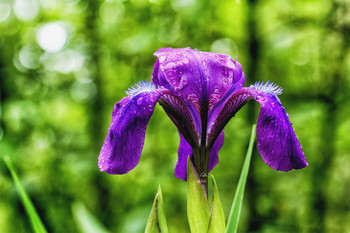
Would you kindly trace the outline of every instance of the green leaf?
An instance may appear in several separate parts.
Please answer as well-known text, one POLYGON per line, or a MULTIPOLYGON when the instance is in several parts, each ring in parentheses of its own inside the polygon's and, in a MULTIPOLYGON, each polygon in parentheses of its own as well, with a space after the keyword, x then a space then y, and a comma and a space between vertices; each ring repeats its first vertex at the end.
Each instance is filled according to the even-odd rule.
POLYGON ((162 233, 166 233, 168 232, 165 214, 163 206, 163 199, 160 184, 158 190, 158 191, 155 197, 152 209, 150 214, 149 217, 146 228, 145 233, 156 233, 160 232, 162 233))
POLYGON ((240 214, 243 201, 243 197, 247 178, 249 169, 252 152, 253 147, 255 139, 256 131, 256 125, 253 125, 249 144, 248 149, 243 166, 238 184, 233 202, 230 213, 229 219, 227 225, 226 233, 235 233, 237 230, 240 214))
POLYGON ((72 211, 74 219, 74 220, 80 231, 80 232, 85 233, 107 233, 109 232, 101 222, 87 210, 84 204, 80 202, 74 202, 72 206, 72 211))
POLYGON ((224 213, 220 199, 219 194, 215 180, 213 176, 212 177, 212 186, 213 184, 212 193, 212 199, 211 214, 208 233, 223 233, 225 230, 225 217, 224 213))
POLYGON ((209 212, 209 206, 204 186, 203 186, 195 169, 189 157, 188 159, 187 168, 187 182, 188 186, 187 201, 187 211, 189 224, 191 233, 204 233, 208 231, 210 213, 209 212))
POLYGON ((30 221, 30 224, 33 230, 33 232, 38 233, 46 233, 47 231, 38 214, 33 204, 21 183, 19 178, 16 172, 9 156, 6 156, 3 158, 11 174, 16 186, 21 201, 23 205, 27 215, 30 221))

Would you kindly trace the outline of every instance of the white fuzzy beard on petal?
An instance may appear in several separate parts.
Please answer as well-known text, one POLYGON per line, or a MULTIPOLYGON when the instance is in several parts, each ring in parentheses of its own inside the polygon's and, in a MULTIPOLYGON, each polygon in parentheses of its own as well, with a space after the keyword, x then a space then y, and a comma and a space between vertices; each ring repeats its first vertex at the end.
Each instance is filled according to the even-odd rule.
POLYGON ((277 85, 269 81, 268 80, 265 84, 262 82, 257 82, 249 87, 254 88, 263 92, 267 94, 271 94, 276 96, 282 94, 282 91, 283 89, 277 85))
POLYGON ((155 85, 152 83, 148 81, 141 81, 137 83, 130 86, 126 92, 127 95, 132 96, 142 93, 147 92, 151 92, 156 90, 157 89, 155 85))

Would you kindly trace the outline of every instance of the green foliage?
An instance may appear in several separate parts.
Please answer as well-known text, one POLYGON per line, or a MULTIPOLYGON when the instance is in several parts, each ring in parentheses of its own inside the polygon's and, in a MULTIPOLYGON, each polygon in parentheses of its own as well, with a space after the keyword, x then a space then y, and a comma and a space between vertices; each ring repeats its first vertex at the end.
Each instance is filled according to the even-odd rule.
POLYGON ((227 227, 225 232, 228 233, 236 233, 237 231, 242 206, 243 202, 244 193, 247 179, 249 170, 252 153, 256 135, 256 125, 253 125, 251 133, 251 135, 247 152, 245 158, 243 166, 239 180, 236 190, 230 213, 228 220, 227 227))
POLYGON ((6 156, 3 158, 11 174, 21 200, 22 204, 23 205, 31 225, 32 229, 34 233, 46 233, 47 231, 38 214, 30 198, 22 185, 18 176, 14 168, 10 158, 9 156, 6 156))

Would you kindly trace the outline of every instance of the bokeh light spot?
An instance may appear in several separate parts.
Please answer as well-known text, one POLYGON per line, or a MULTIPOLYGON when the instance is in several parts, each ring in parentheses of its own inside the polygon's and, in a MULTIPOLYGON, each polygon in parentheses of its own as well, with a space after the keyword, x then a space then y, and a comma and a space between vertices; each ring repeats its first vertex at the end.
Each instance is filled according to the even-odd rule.
POLYGON ((41 48, 48 52, 57 52, 61 50, 64 46, 66 43, 68 38, 68 34, 67 30, 61 22, 52 22, 44 25, 40 27, 37 33, 37 41, 41 48))
POLYGON ((238 48, 236 44, 231 39, 227 38, 222 38, 213 42, 213 43, 210 50, 211 52, 227 54, 231 56, 234 60, 237 55, 238 57, 238 48))
POLYGON ((107 2, 102 3, 99 13, 102 20, 108 23, 115 23, 121 20, 123 17, 125 9, 123 4, 117 1, 113 2, 105 1, 107 2))
POLYGON ((0 2, 0 22, 2 22, 6 20, 7 20, 7 19, 10 15, 11 11, 11 7, 8 3, 4 2, 0 2))
POLYGON ((30 45, 26 45, 19 51, 19 55, 18 53, 20 63, 26 68, 29 69, 35 69, 39 67, 40 63, 40 57, 41 53, 39 49, 39 48, 30 45))
POLYGON ((40 10, 40 6, 38 0, 16 0, 16 1, 14 5, 14 10, 15 14, 18 19, 26 21, 27 20, 31 20, 35 18, 38 14, 40 10))
POLYGON ((64 50, 64 51, 57 53, 54 54, 50 53, 46 53, 42 58, 44 65, 47 70, 56 71, 62 73, 69 73, 74 71, 78 71, 83 66, 85 58, 80 52, 73 50, 64 50))
POLYGON ((70 91, 70 93, 73 99, 77 102, 87 102, 93 100, 93 99, 96 95, 97 91, 96 85, 92 82, 83 82, 77 81, 71 86, 70 91))
POLYGON ((196 0, 172 0, 171 5, 174 10, 179 11, 183 10, 185 8, 192 7, 196 4, 196 0))

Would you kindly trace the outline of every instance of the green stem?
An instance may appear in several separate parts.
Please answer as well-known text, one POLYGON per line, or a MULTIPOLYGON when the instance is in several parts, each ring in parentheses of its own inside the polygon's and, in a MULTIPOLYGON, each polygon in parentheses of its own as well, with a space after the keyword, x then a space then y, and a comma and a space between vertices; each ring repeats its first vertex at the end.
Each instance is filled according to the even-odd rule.
POLYGON ((205 188, 206 193, 207 195, 208 189, 208 179, 209 173, 208 175, 209 157, 210 151, 205 148, 205 146, 199 146, 201 147, 195 150, 194 151, 194 165, 197 173, 198 173, 201 182, 205 188))

